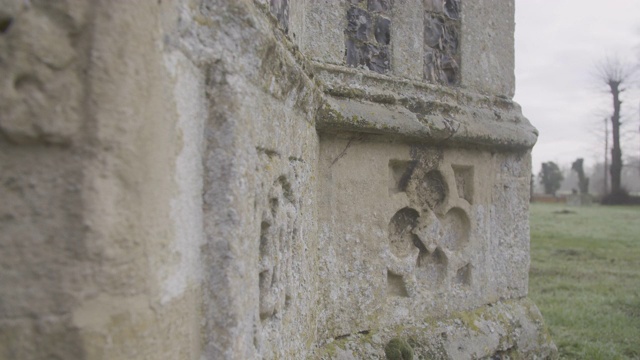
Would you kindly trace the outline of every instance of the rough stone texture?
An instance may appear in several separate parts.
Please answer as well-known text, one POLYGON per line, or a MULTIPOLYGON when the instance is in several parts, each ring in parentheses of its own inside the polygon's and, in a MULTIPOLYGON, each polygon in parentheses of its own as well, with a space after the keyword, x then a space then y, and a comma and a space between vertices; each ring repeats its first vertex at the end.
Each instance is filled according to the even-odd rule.
POLYGON ((424 78, 431 82, 452 85, 457 84, 459 79, 459 65, 460 61, 459 52, 459 40, 460 27, 459 0, 428 0, 426 3, 424 17, 424 78))
POLYGON ((347 27, 345 31, 346 45, 346 62, 348 66, 355 67, 362 66, 378 73, 384 73, 390 70, 391 66, 391 61, 389 51, 391 40, 391 20, 387 17, 392 9, 392 5, 389 1, 369 0, 367 2, 361 1, 356 2, 349 7, 347 11, 347 27))
POLYGON ((144 4, 78 1, 43 2, 3 1, 2 10, 11 9, 12 25, 1 35, 2 46, 10 46, 0 67, 5 83, 25 74, 43 86, 26 87, 23 95, 2 89, 3 114, 2 119, 0 209, 0 254, 2 303, 0 317, 0 358, 38 359, 194 358, 200 354, 198 248, 202 233, 202 199, 197 184, 202 182, 202 128, 205 112, 202 76, 179 50, 164 48, 163 32, 170 32, 174 22, 162 22, 162 17, 177 18, 174 7, 150 2, 144 4))
POLYGON ((275 16, 280 26, 286 34, 289 30, 289 7, 288 0, 270 0, 270 10, 272 15, 275 16))
POLYGON ((81 98, 83 87, 81 73, 84 54, 78 51, 86 37, 83 30, 86 25, 87 5, 82 1, 61 1, 50 4, 46 2, 32 8, 26 3, 19 1, 8 1, 4 0, 0 16, 4 24, 0 37, 0 79, 0 90, 3 95, 0 99, 0 133, 15 143, 32 143, 43 142, 57 144, 70 143, 81 125, 82 120, 79 113, 82 107, 81 98))
POLYGON ((394 73, 402 77, 413 80, 419 80, 423 79, 423 68, 419 64, 424 52, 423 31, 415 30, 423 28, 423 19, 425 14, 421 11, 423 0, 395 0, 392 12, 392 18, 402 20, 392 22, 391 33, 394 34, 392 50, 392 60, 394 73), (412 36, 404 36, 401 34, 412 34, 412 36))
POLYGON ((438 147, 371 142, 365 135, 345 138, 337 137, 322 138, 320 155, 321 185, 319 192, 320 240, 325 250, 320 256, 319 272, 322 278, 331 279, 321 289, 327 302, 321 306, 320 323, 329 338, 374 329, 398 326, 415 319, 416 314, 440 314, 474 308, 500 300, 526 296, 528 253, 526 220, 528 209, 523 193, 528 189, 521 172, 528 167, 528 162, 513 157, 504 157, 474 150, 443 150, 438 147), (368 211, 349 212, 355 202, 368 211))
POLYGON ((461 39, 479 40, 480 44, 460 46, 460 77, 453 87, 423 81, 424 12, 447 11, 449 1, 383 0, 302 1, 192 0, 143 2, 68 0, 58 2, 2 0, 0 6, 0 349, 0 359, 326 359, 383 358, 389 343, 418 358, 553 358, 555 349, 527 292, 529 152, 538 135, 512 100, 512 2, 460 2, 461 39), (364 47, 362 67, 349 67, 348 40, 364 47), (485 68, 474 70, 473 63, 483 57, 491 59, 485 68), (350 11, 366 21, 349 23, 350 11))
POLYGON ((325 132, 350 131, 384 134, 388 137, 398 136, 416 141, 427 138, 431 141, 444 142, 451 145, 478 145, 525 150, 533 146, 537 138, 537 131, 522 115, 519 105, 504 97, 489 96, 416 82, 400 81, 370 73, 362 73, 348 68, 319 64, 315 68, 315 78, 321 80, 331 97, 324 102, 317 120, 317 128, 325 132))
POLYGON ((481 306, 471 311, 452 312, 442 317, 426 315, 422 318, 417 318, 394 327, 362 331, 329 340, 326 345, 316 351, 312 359, 389 359, 384 352, 390 342, 400 340, 411 350, 414 359, 433 359, 437 360, 454 359, 540 359, 555 358, 556 350, 544 329, 543 320, 538 310, 529 300, 500 301, 487 306, 481 306))
MULTIPOLYGON (((365 0, 346 0, 332 1, 330 6, 326 0, 305 2, 304 32, 299 39, 300 48, 310 59, 323 64, 362 66, 376 72, 389 74, 413 80, 423 79, 427 82, 461 87, 478 93, 512 97, 515 89, 515 77, 513 71, 504 71, 514 68, 513 28, 514 6, 512 1, 503 2, 498 0, 478 1, 444 0, 399 0, 384 2, 390 10, 386 10, 391 24, 389 59, 389 68, 372 68, 365 62, 371 53, 384 57, 382 62, 386 61, 386 53, 359 43, 362 39, 354 39, 353 32, 348 30, 348 16, 344 16, 354 7, 371 16, 369 2, 365 0)), ((370 21, 362 21, 372 26, 370 21)))
POLYGON ((513 71, 504 71, 504 69, 513 69, 515 65, 513 38, 515 27, 513 19, 515 12, 514 2, 509 1, 491 0, 483 1, 461 1, 461 21, 460 48, 462 61, 460 67, 461 85, 479 92, 490 93, 511 98, 515 92, 515 76, 513 71))
POLYGON ((318 0, 316 1, 305 1, 305 29, 303 35, 300 40, 300 48, 304 54, 313 60, 331 64, 344 64, 346 60, 345 57, 345 36, 344 32, 347 27, 347 19, 346 14, 352 1, 340 0, 318 0))

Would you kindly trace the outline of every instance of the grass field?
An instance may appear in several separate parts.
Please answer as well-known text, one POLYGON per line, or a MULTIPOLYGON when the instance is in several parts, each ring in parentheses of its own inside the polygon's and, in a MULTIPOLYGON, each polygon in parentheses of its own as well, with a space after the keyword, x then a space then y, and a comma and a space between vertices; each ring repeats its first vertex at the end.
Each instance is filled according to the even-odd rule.
POLYGON ((562 358, 573 359, 640 359, 640 207, 607 207, 594 205, 590 207, 569 207, 553 204, 531 204, 531 261, 529 293, 540 309, 562 358))

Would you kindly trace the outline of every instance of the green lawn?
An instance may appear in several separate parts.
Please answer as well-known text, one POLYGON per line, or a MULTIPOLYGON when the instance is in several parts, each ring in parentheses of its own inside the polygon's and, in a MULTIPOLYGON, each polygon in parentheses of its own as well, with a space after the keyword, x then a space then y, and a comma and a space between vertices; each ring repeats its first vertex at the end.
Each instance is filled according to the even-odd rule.
POLYGON ((529 293, 540 309, 562 358, 571 359, 640 359, 640 207, 607 207, 595 205, 590 207, 570 207, 552 204, 531 204, 531 263, 529 293))

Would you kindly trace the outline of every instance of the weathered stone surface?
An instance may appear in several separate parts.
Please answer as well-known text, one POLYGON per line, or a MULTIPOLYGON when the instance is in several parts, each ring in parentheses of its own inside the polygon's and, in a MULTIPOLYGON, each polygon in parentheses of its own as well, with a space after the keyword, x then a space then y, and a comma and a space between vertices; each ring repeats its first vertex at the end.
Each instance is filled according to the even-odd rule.
POLYGON ((367 9, 356 6, 349 7, 347 11, 347 27, 345 31, 346 55, 346 64, 353 67, 361 66, 378 73, 384 73, 390 70, 391 64, 389 51, 389 47, 391 40, 391 20, 377 13, 381 13, 388 12, 391 8, 391 3, 384 1, 369 1, 367 9))
POLYGON ((391 25, 391 34, 393 34, 394 45, 391 50, 392 52, 392 70, 397 76, 413 80, 423 80, 423 64, 424 43, 423 39, 424 33, 423 29, 424 13, 421 9, 423 5, 423 0, 395 0, 391 16, 392 19, 402 19, 399 21, 393 21, 391 25))
POLYGON ((81 1, 61 1, 54 4, 42 3, 31 4, 20 1, 3 1, 0 18, 0 87, 2 94, 0 98, 0 133, 15 143, 36 143, 67 144, 72 141, 82 123, 83 111, 81 100, 83 86, 81 78, 81 58, 86 55, 78 52, 78 43, 82 38, 87 6, 81 1))
POLYGON ((391 21, 390 42, 390 63, 383 73, 404 78, 438 84, 452 85, 487 95, 497 95, 511 98, 514 93, 515 79, 512 71, 503 71, 514 67, 513 43, 514 21, 514 8, 512 2, 490 1, 486 2, 451 0, 398 0, 386 2, 389 9, 381 12, 369 11, 379 5, 370 5, 368 1, 342 0, 329 6, 323 1, 311 1, 306 4, 305 32, 297 40, 304 53, 312 60, 326 64, 368 67, 364 61, 357 62, 359 55, 349 55, 354 50, 364 55, 365 46, 352 46, 346 31, 348 24, 346 13, 353 7, 373 15, 381 14, 391 21))
POLYGON ((393 5, 393 0, 367 0, 367 8, 369 11, 376 12, 385 12, 391 10, 393 5))
POLYGON ((510 98, 510 51, 485 46, 511 47, 512 3, 508 0, 497 13, 493 2, 398 0, 285 1, 185 0, 169 2, 19 1, 0 1, 0 111, 0 285, 0 358, 153 359, 364 359, 413 354, 414 358, 553 358, 554 349, 535 306, 527 298, 529 152, 538 135, 510 98), (424 78, 425 48, 436 50, 439 81, 424 78), (483 78, 471 66, 482 56, 492 59, 483 78), (439 25, 425 32, 426 13, 439 25), (484 36, 484 22, 491 24, 494 33, 484 36), (480 48, 463 43, 478 38, 480 48))
POLYGON ((289 29, 289 7, 288 0, 270 0, 270 9, 271 13, 275 16, 278 22, 286 34, 289 29))
POLYGON ((393 328, 379 329, 350 334, 327 341, 325 345, 317 350, 312 358, 317 359, 388 359, 394 347, 400 350, 404 350, 404 354, 412 353, 414 359, 465 359, 469 358, 484 359, 506 358, 543 359, 554 358, 556 351, 544 329, 542 318, 536 307, 528 300, 498 301, 489 306, 482 306, 470 311, 453 312, 444 317, 431 316, 427 314, 422 318, 413 322, 406 322, 393 328))
POLYGON ((460 1, 460 11, 464 19, 461 24, 460 43, 460 52, 463 59, 460 68, 460 77, 461 85, 479 92, 512 97, 515 91, 515 76, 513 71, 503 71, 503 69, 514 69, 514 58, 513 35, 515 29, 513 19, 515 8, 513 2, 507 1, 492 0, 483 2, 471 1, 460 1))
MULTIPOLYGON (((346 60, 345 55, 345 30, 347 27, 347 19, 346 15, 348 8, 344 0, 337 1, 333 0, 322 0, 318 1, 307 1, 305 10, 304 31, 300 38, 300 48, 304 54, 313 60, 331 64, 344 64, 346 60)), ((349 0, 348 3, 353 2, 349 0)))
POLYGON ((516 103, 501 97, 487 97, 470 92, 454 91, 444 87, 434 87, 421 83, 391 80, 359 73, 354 70, 319 64, 316 68, 315 78, 321 79, 331 97, 327 98, 318 115, 316 126, 324 132, 352 131, 401 137, 411 141, 418 139, 455 144, 459 146, 480 145, 524 150, 534 145, 537 138, 537 131, 521 114, 520 108, 516 103))
MULTIPOLYGON (((327 137, 321 139, 320 169, 325 168, 320 193, 320 227, 327 230, 321 233, 320 242, 324 244, 325 253, 320 255, 321 277, 327 280, 322 298, 327 300, 320 314, 328 338, 372 329, 392 327, 411 321, 419 314, 436 314, 475 308, 498 299, 519 298, 526 295, 526 276, 513 266, 518 262, 527 261, 520 256, 526 249, 521 242, 527 229, 510 229, 511 225, 502 227, 500 236, 494 227, 496 223, 520 224, 514 217, 526 216, 526 205, 514 202, 494 204, 497 194, 492 194, 493 185, 487 180, 506 167, 515 165, 513 157, 508 163, 496 162, 493 155, 476 151, 452 150, 442 151, 440 147, 395 145, 367 141, 366 136, 342 138, 327 137), (370 211, 350 213, 346 210, 355 203, 370 211), (497 235, 502 245, 493 245, 497 235)), ((495 188, 508 186, 517 191, 526 191, 520 180, 502 176, 495 188)), ((504 199, 514 197, 505 193, 504 199)))
POLYGON ((0 66, 5 84, 15 82, 16 75, 26 74, 24 97, 8 87, 1 91, 2 106, 1 127, 0 234, 0 273, 2 294, 0 358, 40 359, 197 358, 200 353, 199 285, 198 261, 202 222, 201 192, 197 185, 201 180, 202 125, 204 121, 203 77, 177 49, 162 49, 163 35, 174 23, 157 26, 161 16, 176 19, 175 7, 154 3, 137 4, 125 3, 13 1, 17 8, 12 25, 0 38, 1 43, 15 51, 2 51, 3 60, 0 66), (43 85, 34 89, 31 77, 43 85))
POLYGON ((391 24, 390 20, 383 17, 377 17, 376 20, 374 33, 377 43, 381 45, 390 45, 390 30, 391 24))
POLYGON ((353 6, 348 9, 347 14, 347 27, 346 31, 347 35, 356 39, 364 42, 368 41, 371 33, 373 24, 372 23, 371 15, 367 11, 363 9, 358 7, 353 6))
POLYGON ((432 4, 425 13, 424 22, 424 77, 431 82, 452 85, 458 84, 459 79, 459 64, 460 60, 459 49, 459 34, 460 22, 458 16, 458 0, 446 0, 444 3, 432 4))

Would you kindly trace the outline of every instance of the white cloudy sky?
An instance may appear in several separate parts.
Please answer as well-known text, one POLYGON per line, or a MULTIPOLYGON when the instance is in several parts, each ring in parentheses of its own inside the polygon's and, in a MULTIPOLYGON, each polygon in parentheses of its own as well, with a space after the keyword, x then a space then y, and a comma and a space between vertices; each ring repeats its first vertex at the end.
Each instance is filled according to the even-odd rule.
MULTIPOLYGON (((611 115, 611 97, 597 81, 594 68, 596 63, 607 56, 617 56, 635 64, 640 63, 640 0, 516 0, 516 91, 515 100, 522 105, 524 114, 540 132, 538 142, 533 151, 534 173, 538 172, 542 161, 555 161, 562 165, 568 165, 578 157, 585 157, 585 166, 590 166, 596 161, 603 161, 604 151, 604 118, 611 115)), ((640 144, 638 139, 640 95, 640 80, 629 86, 625 95, 622 112, 628 128, 634 134, 627 134, 627 143, 623 145, 623 156, 632 152, 638 157, 640 144)))

